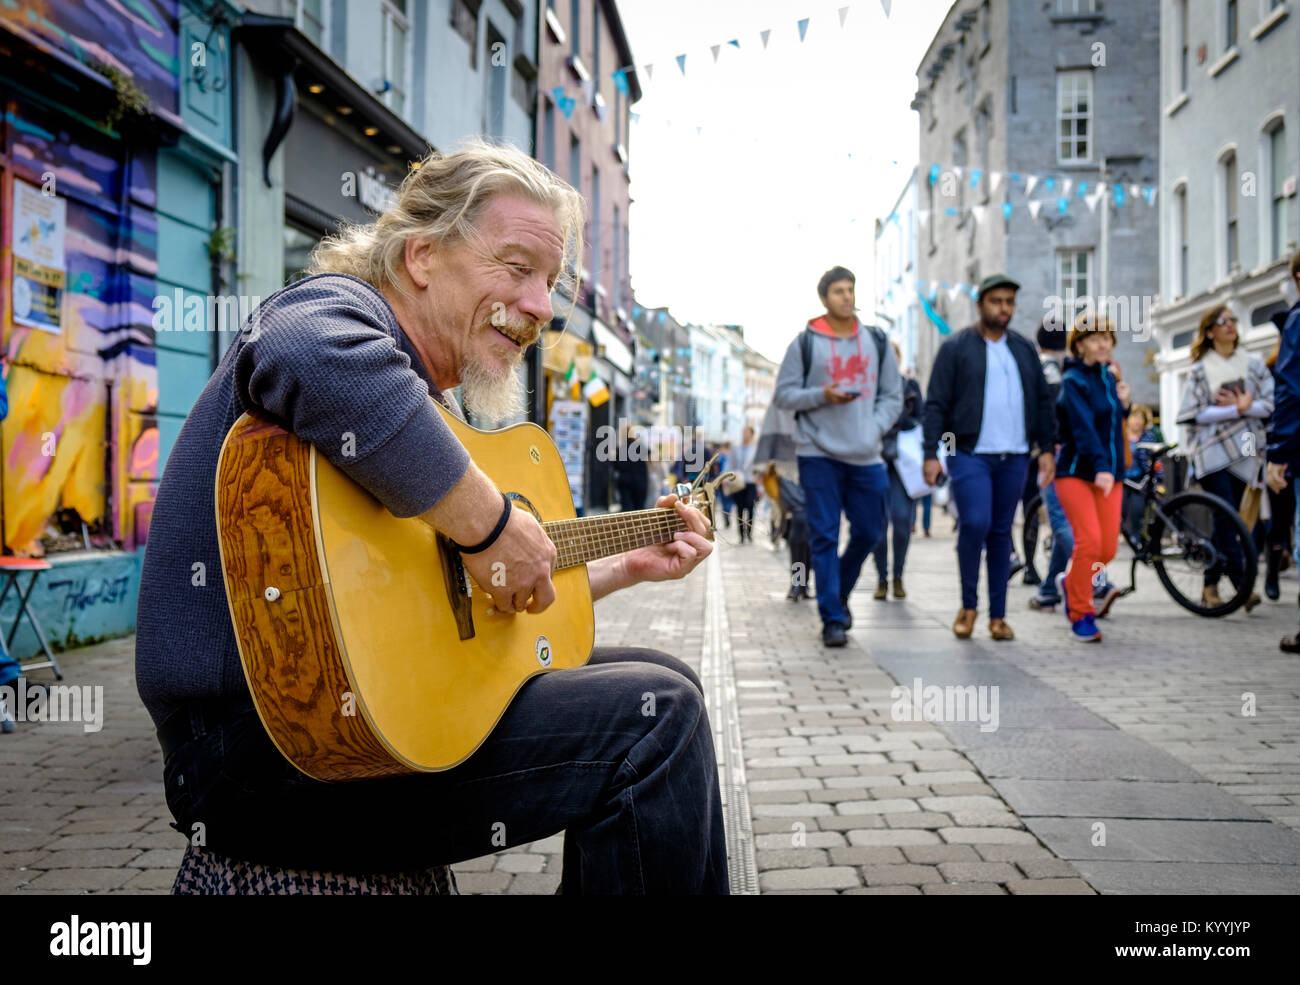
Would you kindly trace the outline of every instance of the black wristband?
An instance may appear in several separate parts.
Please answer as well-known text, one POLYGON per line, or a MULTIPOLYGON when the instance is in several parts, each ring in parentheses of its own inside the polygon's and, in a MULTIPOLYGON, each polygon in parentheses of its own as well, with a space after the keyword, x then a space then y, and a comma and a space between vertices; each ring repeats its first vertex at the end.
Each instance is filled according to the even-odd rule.
POLYGON ((511 515, 512 503, 506 494, 502 493, 504 508, 493 530, 484 540, 477 544, 469 547, 465 547, 453 541, 458 551, 463 554, 474 554, 483 552, 492 546, 499 537, 505 528, 511 515))

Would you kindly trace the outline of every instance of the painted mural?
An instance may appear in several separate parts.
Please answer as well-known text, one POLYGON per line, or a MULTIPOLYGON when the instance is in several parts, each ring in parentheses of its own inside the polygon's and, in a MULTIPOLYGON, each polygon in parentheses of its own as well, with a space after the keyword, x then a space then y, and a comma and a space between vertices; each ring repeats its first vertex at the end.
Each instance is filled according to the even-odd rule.
MULTIPOLYGON (((86 83, 66 76, 43 90, 39 80, 15 80, 0 66, 0 285, 3 289, 3 351, 10 412, 3 424, 3 545, 17 553, 41 553, 71 527, 78 542, 82 522, 93 545, 116 543, 130 549, 144 543, 158 479, 157 377, 151 320, 157 270, 156 151, 152 146, 133 145, 71 112, 50 106, 26 94, 86 83), (16 323, 11 298, 15 256, 11 217, 16 181, 26 183, 66 201, 64 244, 65 275, 57 332, 16 323)), ((174 114, 177 106, 177 4, 155 0, 86 0, 76 3, 28 3, 0 0, 0 19, 57 46, 87 64, 109 65, 133 80, 162 114, 174 114)))

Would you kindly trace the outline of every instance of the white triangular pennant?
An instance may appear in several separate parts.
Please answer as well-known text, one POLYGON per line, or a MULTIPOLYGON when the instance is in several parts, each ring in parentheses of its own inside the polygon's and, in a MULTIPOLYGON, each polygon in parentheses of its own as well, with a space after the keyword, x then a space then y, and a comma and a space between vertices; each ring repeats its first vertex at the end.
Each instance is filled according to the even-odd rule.
POLYGON ((986 207, 981 205, 971 206, 971 214, 977 224, 982 222, 985 216, 986 207))
POLYGON ((647 63, 645 66, 646 75, 648 80, 652 79, 653 71, 653 63, 647 63))
POLYGON ((1032 200, 1026 204, 1032 218, 1036 220, 1043 203, 1038 200, 1032 200))
POLYGON ((1069 178, 1063 178, 1061 185, 1061 189, 1062 197, 1069 198, 1070 193, 1073 182, 1073 180, 1069 178))
POLYGON ((1141 194, 1141 189, 1140 185, 1136 184, 1131 184, 1129 187, 1129 192, 1131 196, 1136 197, 1141 194))
POLYGON ((1097 206, 1103 194, 1099 192, 1095 192, 1085 196, 1085 202, 1090 212, 1095 212, 1097 206))
POLYGON ((771 29, 760 31, 763 48, 766 49, 769 39, 771 33, 771 29))
POLYGON ((891 10, 891 0, 881 0, 882 6, 887 19, 889 18, 891 10))
POLYGON ((964 168, 961 166, 953 166, 951 170, 958 179, 962 177, 964 168))
POLYGON ((965 286, 961 284, 953 284, 947 291, 950 301, 955 301, 958 296, 962 293, 965 288, 965 286))
POLYGON ((994 171, 988 172, 990 193, 996 193, 1003 176, 1002 172, 994 171))
POLYGON ((1027 175, 1025 193, 1026 198, 1031 196, 1039 180, 1038 175, 1027 175))
POLYGON ((716 44, 710 46, 713 57, 714 62, 716 63, 718 59, 721 46, 716 44))
POLYGON ((921 209, 917 211, 919 223, 922 225, 926 224, 929 220, 930 216, 930 210, 926 209, 921 209))
POLYGON ((846 6, 838 9, 840 26, 843 27, 850 8, 846 6))

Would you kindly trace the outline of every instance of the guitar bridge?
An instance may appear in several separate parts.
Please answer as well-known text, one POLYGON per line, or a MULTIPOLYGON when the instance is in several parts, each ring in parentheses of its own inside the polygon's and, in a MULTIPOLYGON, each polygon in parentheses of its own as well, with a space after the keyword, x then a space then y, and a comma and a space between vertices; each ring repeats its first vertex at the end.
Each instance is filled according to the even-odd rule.
POLYGON ((449 538, 440 533, 436 537, 437 545, 449 601, 457 626, 459 639, 463 641, 475 637, 475 631, 472 616, 472 590, 460 553, 449 538))

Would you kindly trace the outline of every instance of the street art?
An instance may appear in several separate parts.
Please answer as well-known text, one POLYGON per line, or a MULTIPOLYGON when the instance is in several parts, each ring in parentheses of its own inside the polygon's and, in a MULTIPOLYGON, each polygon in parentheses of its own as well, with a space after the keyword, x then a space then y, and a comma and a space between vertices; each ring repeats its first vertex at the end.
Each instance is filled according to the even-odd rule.
MULTIPOLYGON (((11 412, 3 424, 3 545, 18 553, 41 553, 40 539, 56 513, 74 509, 98 543, 113 540, 129 550, 144 544, 158 479, 157 376, 151 306, 157 273, 156 152, 82 123, 0 81, 0 216, 10 214, 15 182, 21 181, 66 199, 65 282, 59 331, 54 333, 14 324, 8 295, 13 275, 13 231, 6 217, 0 242, 0 284, 4 289, 3 351, 11 412)), ((0 23, 41 37, 87 65, 110 66, 145 93, 159 114, 174 116, 178 107, 177 4, 166 0, 108 0, 102 3, 28 3, 0 0, 0 23)), ((77 110, 73 88, 91 84, 69 72, 48 89, 64 92, 70 109, 77 110)), ((42 92, 41 80, 28 80, 24 88, 42 92)))

